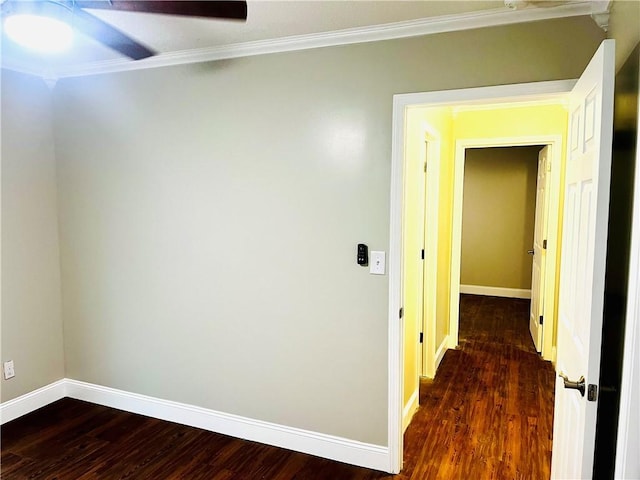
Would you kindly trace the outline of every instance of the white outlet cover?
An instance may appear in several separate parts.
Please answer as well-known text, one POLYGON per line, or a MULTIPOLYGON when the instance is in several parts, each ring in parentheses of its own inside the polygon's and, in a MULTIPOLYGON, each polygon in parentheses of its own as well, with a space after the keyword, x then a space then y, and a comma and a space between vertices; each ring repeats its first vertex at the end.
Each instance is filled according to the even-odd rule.
POLYGON ((10 361, 6 361, 3 365, 4 375, 5 380, 7 380, 15 376, 14 362, 11 359, 10 361))
POLYGON ((385 274, 385 251, 371 251, 370 254, 369 264, 370 266, 370 274, 381 275, 385 274))

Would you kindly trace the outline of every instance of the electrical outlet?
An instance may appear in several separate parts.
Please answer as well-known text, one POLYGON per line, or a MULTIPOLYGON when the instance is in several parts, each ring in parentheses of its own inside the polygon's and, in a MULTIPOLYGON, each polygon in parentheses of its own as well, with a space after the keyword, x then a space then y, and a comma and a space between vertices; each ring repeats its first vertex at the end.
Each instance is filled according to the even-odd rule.
POLYGON ((14 363, 12 359, 8 361, 4 362, 3 366, 4 372, 4 376, 5 380, 7 380, 14 377, 15 375, 14 363))

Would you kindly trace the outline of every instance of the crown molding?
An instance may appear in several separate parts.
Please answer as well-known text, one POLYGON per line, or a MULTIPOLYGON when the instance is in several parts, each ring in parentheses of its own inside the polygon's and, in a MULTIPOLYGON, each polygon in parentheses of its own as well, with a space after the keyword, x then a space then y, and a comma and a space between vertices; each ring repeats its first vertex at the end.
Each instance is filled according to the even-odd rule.
POLYGON ((56 73, 49 69, 38 69, 32 64, 18 62, 13 59, 4 59, 3 57, 1 68, 5 70, 9 70, 15 72, 41 78, 50 90, 54 89, 60 77, 56 73))
POLYGON ((29 75, 41 77, 45 77, 44 69, 39 68, 35 65, 24 62, 21 62, 13 58, 7 58, 3 55, 2 61, 1 68, 12 71, 29 75))
POLYGON ((117 59, 59 67, 52 70, 43 71, 34 66, 18 65, 3 60, 2 67, 35 75, 51 80, 56 79, 137 70, 277 53, 412 37, 480 28, 506 25, 569 17, 589 15, 593 17, 606 12, 609 2, 585 1, 547 8, 530 7, 514 10, 503 8, 487 10, 464 14, 440 16, 386 24, 271 39, 165 53, 139 61, 133 61, 126 59, 117 59))

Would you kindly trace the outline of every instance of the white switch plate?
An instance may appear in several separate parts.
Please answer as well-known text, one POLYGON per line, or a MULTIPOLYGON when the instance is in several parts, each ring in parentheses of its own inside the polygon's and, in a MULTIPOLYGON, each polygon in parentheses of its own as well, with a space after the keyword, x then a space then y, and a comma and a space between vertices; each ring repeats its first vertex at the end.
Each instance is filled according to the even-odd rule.
POLYGON ((370 251, 370 274, 383 275, 385 274, 385 251, 370 251))
POLYGON ((4 372, 4 376, 5 380, 7 380, 15 376, 14 364, 13 360, 8 361, 4 362, 3 366, 4 372))

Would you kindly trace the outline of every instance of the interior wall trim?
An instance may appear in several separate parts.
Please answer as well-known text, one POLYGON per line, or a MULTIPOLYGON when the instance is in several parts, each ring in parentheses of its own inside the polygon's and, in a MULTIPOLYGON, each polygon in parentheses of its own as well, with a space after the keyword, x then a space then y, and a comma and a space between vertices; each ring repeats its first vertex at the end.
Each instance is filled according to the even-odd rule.
POLYGON ((37 71, 39 76, 50 79, 82 76, 162 67, 276 53, 411 37, 489 27, 569 17, 592 15, 599 13, 606 13, 608 6, 603 6, 601 2, 581 1, 548 8, 525 7, 511 10, 506 7, 462 14, 446 15, 392 23, 256 41, 252 41, 218 46, 164 53, 142 60, 116 59, 59 66, 43 71, 41 66, 13 63, 9 60, 2 59, 2 67, 31 74, 37 71))
POLYGON ((405 432, 418 408, 419 404, 419 386, 413 393, 407 403, 403 409, 403 416, 402 420, 403 424, 403 432, 405 432))
POLYGON ((448 348, 449 342, 449 335, 445 336, 441 343, 438 347, 436 351, 435 360, 434 372, 437 372, 439 366, 448 348))
POLYGON ((4 402, 0 404, 0 425, 4 424, 56 401, 64 397, 66 393, 66 379, 62 379, 11 400, 4 402))
POLYGON ((520 289, 500 287, 469 285, 464 285, 460 284, 460 293, 464 294, 468 294, 490 296, 526 299, 531 299, 531 289, 520 289))
POLYGON ((199 428, 218 433, 355 465, 382 471, 387 471, 389 464, 389 447, 370 444, 349 439, 253 419, 177 402, 170 401, 70 379, 63 379, 0 405, 0 417, 4 423, 19 417, 64 397, 68 397, 159 419, 199 428))

